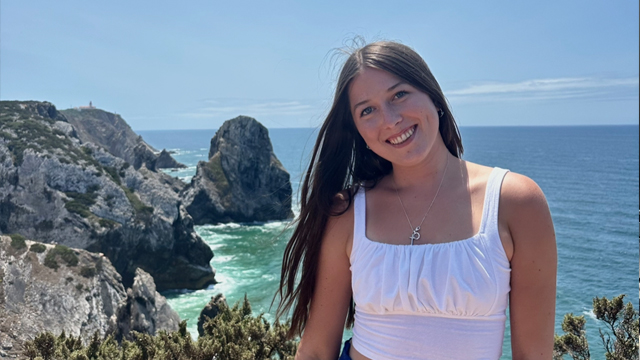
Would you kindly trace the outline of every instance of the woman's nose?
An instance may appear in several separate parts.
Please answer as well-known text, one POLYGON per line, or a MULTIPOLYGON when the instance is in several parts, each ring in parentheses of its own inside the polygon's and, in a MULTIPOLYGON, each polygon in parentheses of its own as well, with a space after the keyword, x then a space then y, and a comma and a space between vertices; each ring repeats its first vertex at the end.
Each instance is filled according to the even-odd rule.
POLYGON ((402 120, 402 118, 399 112, 392 105, 386 104, 388 105, 383 105, 381 109, 381 113, 383 118, 384 125, 388 126, 389 127, 393 127, 402 120))

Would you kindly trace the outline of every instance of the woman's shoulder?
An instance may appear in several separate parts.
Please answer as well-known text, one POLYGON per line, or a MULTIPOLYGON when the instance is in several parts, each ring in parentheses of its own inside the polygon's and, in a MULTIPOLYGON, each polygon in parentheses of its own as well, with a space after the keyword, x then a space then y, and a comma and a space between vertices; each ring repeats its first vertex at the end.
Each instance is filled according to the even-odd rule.
POLYGON ((349 189, 338 192, 334 197, 331 211, 332 215, 328 218, 323 239, 327 246, 343 248, 346 254, 350 254, 351 246, 353 235, 354 203, 356 191, 353 189, 349 189))
MULTIPOLYGON (((502 183, 500 195, 502 207, 503 201, 508 207, 509 205, 518 207, 531 205, 532 203, 541 202, 546 203, 543 192, 536 182, 530 178, 524 175, 510 171, 506 173, 502 183)), ((470 183, 486 184, 490 175, 496 168, 465 161, 465 167, 468 174, 470 183)))

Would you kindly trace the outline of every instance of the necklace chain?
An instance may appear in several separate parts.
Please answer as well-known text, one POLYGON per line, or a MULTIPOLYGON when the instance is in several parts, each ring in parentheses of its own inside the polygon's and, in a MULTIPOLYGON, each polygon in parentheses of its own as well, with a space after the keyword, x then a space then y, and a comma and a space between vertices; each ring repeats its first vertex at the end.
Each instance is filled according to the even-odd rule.
POLYGON ((447 160, 444 171, 443 170, 443 175, 435 195, 426 212, 422 220, 419 225, 415 229, 412 225, 409 218, 403 203, 401 199, 396 185, 395 180, 393 181, 395 190, 398 198, 408 222, 412 231, 412 235, 410 236, 411 244, 412 245, 414 244, 414 240, 420 239, 420 234, 419 232, 423 223, 426 218, 436 199, 443 183, 449 161, 449 156, 447 156, 447 160))

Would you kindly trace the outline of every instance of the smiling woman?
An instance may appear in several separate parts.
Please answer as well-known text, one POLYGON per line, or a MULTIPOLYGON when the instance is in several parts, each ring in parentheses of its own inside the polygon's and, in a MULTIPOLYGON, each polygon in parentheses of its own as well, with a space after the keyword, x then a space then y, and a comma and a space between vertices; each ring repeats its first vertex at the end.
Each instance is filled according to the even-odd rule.
POLYGON ((439 85, 421 57, 407 46, 392 42, 376 42, 353 51, 342 68, 331 111, 322 125, 302 187, 300 215, 293 235, 285 250, 281 275, 279 316, 294 308, 290 336, 302 335, 296 359, 337 359, 343 328, 353 326, 353 338, 345 344, 340 359, 497 359, 501 355, 507 306, 510 310, 512 358, 545 359, 552 357, 557 263, 555 233, 545 198, 537 184, 525 176, 461 160, 463 150, 458 128, 439 85))

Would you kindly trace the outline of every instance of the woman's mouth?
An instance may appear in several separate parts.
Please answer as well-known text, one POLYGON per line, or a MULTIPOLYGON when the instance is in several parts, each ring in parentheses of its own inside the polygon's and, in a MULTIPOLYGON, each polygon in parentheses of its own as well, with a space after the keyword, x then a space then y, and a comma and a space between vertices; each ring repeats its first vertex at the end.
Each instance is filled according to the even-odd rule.
POLYGON ((404 132, 397 136, 394 136, 386 140, 389 143, 393 145, 399 145, 407 141, 414 133, 418 125, 414 125, 404 131, 404 132))

